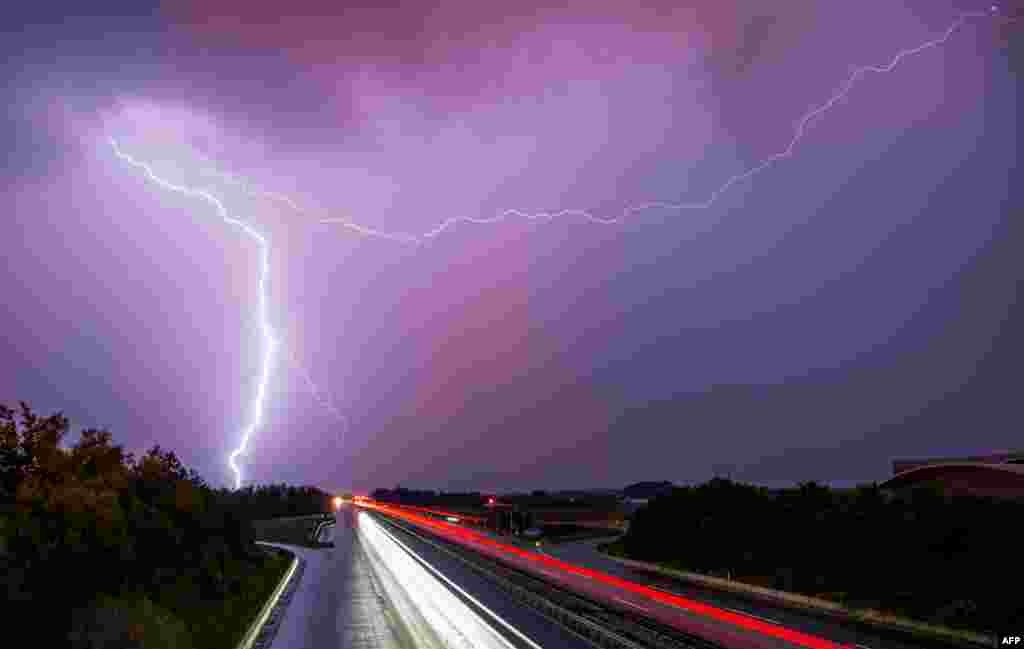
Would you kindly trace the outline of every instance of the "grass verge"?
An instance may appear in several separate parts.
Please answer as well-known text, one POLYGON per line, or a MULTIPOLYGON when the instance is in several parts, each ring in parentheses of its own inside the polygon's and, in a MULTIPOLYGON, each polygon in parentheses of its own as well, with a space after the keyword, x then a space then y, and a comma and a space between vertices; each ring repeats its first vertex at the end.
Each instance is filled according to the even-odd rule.
POLYGON ((618 536, 622 534, 621 530, 592 527, 568 524, 559 524, 555 525, 541 524, 543 542, 550 544, 556 544, 601 538, 608 538, 618 536))
POLYGON ((625 552, 624 546, 624 542, 620 537, 620 539, 607 543, 598 545, 597 548, 600 551, 613 557, 624 558, 628 558, 625 552))
MULTIPOLYGON (((845 619, 869 626, 910 635, 917 638, 936 640, 963 647, 990 647, 993 639, 985 634, 961 629, 955 629, 911 619, 902 615, 865 608, 854 607, 821 597, 814 597, 765 587, 763 579, 739 577, 729 579, 692 572, 679 565, 644 562, 634 562, 644 565, 647 570, 709 588, 732 592, 750 597, 817 613, 823 615, 845 619)), ((624 559, 626 563, 634 561, 626 555, 623 542, 619 541, 599 545, 598 550, 616 559, 624 559)))
POLYGON ((265 550, 261 559, 231 566, 233 572, 239 575, 238 587, 231 589, 223 599, 206 599, 200 594, 193 580, 182 579, 170 589, 161 594, 158 603, 184 623, 191 635, 191 646, 197 649, 232 649, 237 646, 264 605, 284 576, 292 560, 291 556, 283 552, 265 550))

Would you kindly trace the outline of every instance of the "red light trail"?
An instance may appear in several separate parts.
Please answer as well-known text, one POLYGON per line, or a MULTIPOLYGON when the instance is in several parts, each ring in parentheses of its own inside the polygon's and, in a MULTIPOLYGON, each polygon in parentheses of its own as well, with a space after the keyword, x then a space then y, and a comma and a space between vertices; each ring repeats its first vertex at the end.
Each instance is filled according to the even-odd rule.
MULTIPOLYGON (((503 554, 530 560, 551 568, 597 581, 647 598, 664 604, 767 636, 812 649, 849 649, 847 646, 763 621, 754 617, 723 609, 617 577, 499 542, 481 533, 402 510, 410 506, 397 507, 365 500, 361 505, 458 537, 464 541, 485 545, 503 554)), ((423 508, 412 508, 445 515, 456 515, 423 508)))

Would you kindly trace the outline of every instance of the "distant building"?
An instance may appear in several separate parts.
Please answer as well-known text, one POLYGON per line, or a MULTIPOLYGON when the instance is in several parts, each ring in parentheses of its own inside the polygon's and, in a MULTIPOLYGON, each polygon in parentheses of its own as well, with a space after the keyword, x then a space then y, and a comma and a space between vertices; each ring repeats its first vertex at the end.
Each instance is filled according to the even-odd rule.
POLYGON ((984 455, 922 459, 902 459, 893 461, 893 477, 881 484, 882 488, 899 491, 926 484, 940 485, 948 495, 971 495, 1002 498, 1024 499, 1024 451, 984 455))
POLYGON ((927 466, 942 464, 967 463, 978 464, 1024 464, 1024 451, 961 457, 953 457, 922 459, 898 459, 893 461, 893 472, 894 476, 912 469, 927 466))
POLYGON ((649 481, 647 482, 639 482, 628 486, 623 489, 623 494, 626 500, 635 501, 645 501, 658 496, 671 494, 674 486, 670 481, 654 482, 649 481))

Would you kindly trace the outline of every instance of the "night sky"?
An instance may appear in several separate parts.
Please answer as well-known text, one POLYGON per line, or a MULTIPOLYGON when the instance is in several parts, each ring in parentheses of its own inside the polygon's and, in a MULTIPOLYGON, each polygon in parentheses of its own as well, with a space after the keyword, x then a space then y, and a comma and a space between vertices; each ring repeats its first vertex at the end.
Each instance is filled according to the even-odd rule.
POLYGON ((197 0, 186 3, 18 3, 6 10, 0 49, 7 120, 3 121, 0 399, 69 415, 75 428, 104 427, 136 454, 158 442, 217 485, 233 481, 225 456, 238 444, 260 376, 257 246, 205 202, 163 190, 115 155, 108 138, 173 181, 207 189, 271 241, 270 320, 282 345, 268 390, 266 417, 242 460, 247 481, 308 483, 330 488, 546 489, 621 486, 637 480, 703 481, 716 473, 768 485, 815 479, 837 484, 884 479, 893 457, 986 452, 1022 447, 1021 368, 1024 364, 1022 184, 1018 169, 1021 44, 1006 7, 942 0, 887 1, 479 2, 412 3, 197 0), (865 75, 846 97, 812 122, 790 157, 730 187, 706 210, 649 209, 603 225, 573 213, 545 221, 512 216, 493 224, 458 223, 419 246, 366 236, 321 219, 345 219, 380 231, 422 234, 453 217, 488 218, 512 208, 528 213, 577 208, 608 219, 641 202, 703 202, 729 178, 786 149, 801 115, 830 98, 858 65, 885 65, 900 51, 939 37, 964 11, 977 11, 941 45, 906 58, 889 73, 865 75))

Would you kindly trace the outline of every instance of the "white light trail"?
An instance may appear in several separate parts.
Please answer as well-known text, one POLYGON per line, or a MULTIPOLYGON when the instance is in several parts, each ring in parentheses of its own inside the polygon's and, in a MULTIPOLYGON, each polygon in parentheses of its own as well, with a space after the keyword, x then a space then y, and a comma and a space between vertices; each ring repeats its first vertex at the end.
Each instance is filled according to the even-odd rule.
MULTIPOLYGON (((541 649, 538 645, 507 621, 456 584, 364 512, 358 512, 358 532, 389 572, 393 574, 407 597, 411 599, 419 613, 426 619, 431 629, 441 637, 447 647, 510 649, 514 646, 483 619, 482 615, 471 608, 451 591, 456 591, 490 618, 490 622, 503 628, 514 635, 530 649, 541 649)), ((402 599, 392 595, 393 601, 402 599)))
POLYGON ((242 481, 242 472, 236 462, 237 457, 245 453, 251 437, 262 424, 265 406, 267 389, 273 366, 276 349, 279 345, 269 321, 267 311, 267 284, 270 271, 270 246, 267 238, 245 222, 231 216, 222 201, 208 191, 177 184, 160 177, 149 164, 138 160, 123 151, 114 139, 110 137, 109 141, 118 158, 142 170, 149 179, 165 189, 191 197, 201 199, 214 206, 223 221, 239 228, 249 237, 257 242, 260 252, 260 272, 258 282, 258 318, 263 341, 263 355, 259 382, 251 406, 249 421, 243 430, 240 445, 229 454, 228 463, 235 474, 235 489, 240 488, 242 481))

